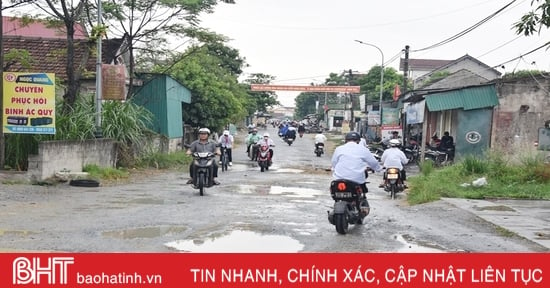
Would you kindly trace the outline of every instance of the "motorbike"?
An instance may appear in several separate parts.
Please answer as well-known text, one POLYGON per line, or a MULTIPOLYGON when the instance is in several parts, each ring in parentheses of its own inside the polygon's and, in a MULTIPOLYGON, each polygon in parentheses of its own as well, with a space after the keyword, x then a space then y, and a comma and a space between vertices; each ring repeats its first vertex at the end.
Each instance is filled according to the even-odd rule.
POLYGON ((402 177, 401 170, 398 168, 388 168, 387 167, 385 175, 384 188, 385 191, 390 193, 390 195, 391 199, 395 199, 397 193, 400 192, 404 191, 405 187, 402 177))
POLYGON ((284 140, 289 146, 291 146, 295 139, 295 137, 286 137, 285 135, 284 140))
POLYGON ((249 159, 252 161, 257 161, 258 152, 259 148, 259 145, 253 144, 250 147, 248 154, 249 159))
POLYGON ((440 167, 452 164, 453 163, 454 153, 454 148, 449 148, 444 151, 440 151, 436 149, 427 149, 425 153, 425 160, 429 160, 433 162, 433 163, 436 167, 440 167))
POLYGON ((193 187, 198 190, 199 188, 200 196, 204 196, 204 189, 210 187, 214 185, 213 177, 214 171, 214 161, 216 161, 215 154, 210 152, 194 152, 192 155, 195 168, 192 177, 193 183, 193 187))
POLYGON ((403 148, 402 150, 404 153, 407 159, 409 164, 414 164, 418 165, 420 161, 420 147, 416 144, 410 144, 403 148))
POLYGON ((362 224, 364 219, 370 212, 370 208, 366 196, 361 187, 361 185, 348 180, 340 179, 331 181, 330 187, 330 191, 332 198, 335 201, 333 211, 327 211, 329 223, 335 226, 337 233, 342 234, 346 234, 348 231, 349 225, 362 224))
POLYGON ((261 145, 258 150, 257 160, 260 167, 260 171, 263 172, 268 170, 272 163, 271 154, 269 150, 271 146, 265 145, 261 145))
POLYGON ((317 157, 321 157, 322 154, 324 154, 324 143, 318 143, 315 145, 315 149, 314 151, 317 156, 317 157))

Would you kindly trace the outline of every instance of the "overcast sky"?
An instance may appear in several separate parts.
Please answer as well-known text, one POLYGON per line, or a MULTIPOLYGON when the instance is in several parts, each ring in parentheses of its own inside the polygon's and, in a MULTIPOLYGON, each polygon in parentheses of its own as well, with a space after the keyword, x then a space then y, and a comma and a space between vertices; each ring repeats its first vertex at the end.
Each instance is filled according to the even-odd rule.
MULTIPOLYGON (((517 70, 541 70, 550 71, 550 51, 542 49, 513 61, 508 61, 525 54, 550 40, 550 31, 546 30, 540 35, 528 37, 516 35, 511 26, 531 9, 531 0, 517 0, 495 17, 463 36, 437 48, 421 50, 462 32, 506 6, 511 0, 417 0, 413 1, 397 0, 342 0, 338 1, 320 0, 236 0, 236 5, 218 4, 215 13, 203 16, 202 26, 231 38, 229 45, 239 50, 250 66, 244 73, 265 73, 276 77, 274 84, 305 85, 312 83, 323 83, 330 73, 350 69, 364 73, 375 65, 381 65, 383 52, 385 65, 399 70, 399 56, 406 45, 410 46, 410 58, 453 60, 468 54, 491 67, 504 64, 505 68, 497 69, 504 74, 517 70), (355 39, 378 46, 382 53, 374 47, 357 43, 355 39)), ((299 92, 276 92, 284 106, 294 106, 294 98, 299 92)))

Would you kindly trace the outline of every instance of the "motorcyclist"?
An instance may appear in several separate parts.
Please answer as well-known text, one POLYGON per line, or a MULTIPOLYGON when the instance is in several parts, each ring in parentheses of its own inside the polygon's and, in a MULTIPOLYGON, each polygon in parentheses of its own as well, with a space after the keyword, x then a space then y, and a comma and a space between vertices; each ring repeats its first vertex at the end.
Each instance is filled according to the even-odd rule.
POLYGON ((255 144, 257 142, 261 139, 261 136, 256 133, 259 131, 255 128, 254 127, 249 135, 248 133, 246 140, 245 140, 247 147, 246 153, 248 154, 250 151, 251 145, 255 144))
POLYGON ((302 123, 300 123, 298 127, 298 132, 300 136, 301 138, 305 132, 305 125, 302 123))
MULTIPOLYGON (((406 165, 408 162, 408 160, 404 153, 400 148, 401 142, 397 139, 391 139, 389 142, 389 147, 382 153, 381 161, 386 169, 389 168, 398 168, 400 171, 402 180, 405 188, 408 188, 404 181, 406 180, 406 173, 403 165, 406 165)), ((379 185, 380 189, 384 187, 384 182, 387 176, 387 173, 384 173, 383 182, 379 185)))
POLYGON ((290 125, 287 130, 284 136, 285 139, 291 139, 295 140, 296 138, 296 129, 295 127, 290 125))
POLYGON ((325 135, 321 132, 317 134, 316 134, 314 138, 315 146, 315 151, 317 150, 318 146, 324 146, 324 144, 327 139, 325 135))
MULTIPOLYGON (((219 138, 218 143, 219 143, 221 147, 226 149, 228 159, 227 159, 229 163, 227 164, 232 167, 232 148, 234 140, 233 136, 232 136, 228 130, 224 130, 222 137, 219 138)), ((221 158, 220 160, 220 165, 221 163, 221 158)))
POLYGON ((263 146, 261 145, 265 145, 269 147, 270 159, 273 159, 273 149, 270 147, 275 147, 274 141, 271 139, 269 133, 268 134, 267 132, 263 134, 263 138, 256 142, 256 145, 263 146))
POLYGON ((333 179, 345 179, 360 184, 364 192, 367 193, 366 180, 367 176, 365 172, 366 168, 369 168, 377 172, 383 170, 379 163, 370 151, 364 146, 359 144, 361 136, 356 132, 348 132, 345 137, 345 144, 336 148, 333 154, 332 161, 333 179))
MULTIPOLYGON (((198 132, 199 134, 199 139, 191 143, 186 153, 188 156, 195 152, 211 152, 217 155, 221 155, 219 148, 215 142, 209 141, 210 130, 207 128, 200 128, 198 132)), ((220 184, 216 179, 218 176, 218 167, 215 160, 213 163, 213 182, 215 186, 220 184)), ((193 184, 193 176, 195 168, 193 161, 192 160, 189 167, 189 171, 191 179, 187 181, 187 184, 193 184)))

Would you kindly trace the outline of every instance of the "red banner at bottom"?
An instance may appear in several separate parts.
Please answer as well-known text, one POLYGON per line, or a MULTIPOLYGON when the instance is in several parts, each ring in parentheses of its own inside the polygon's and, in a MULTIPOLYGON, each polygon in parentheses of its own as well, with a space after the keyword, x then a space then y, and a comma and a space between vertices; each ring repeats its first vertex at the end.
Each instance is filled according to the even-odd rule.
POLYGON ((279 253, 74 253, 0 253, 0 287, 226 287, 455 287, 550 287, 550 253, 544 253, 279 253))

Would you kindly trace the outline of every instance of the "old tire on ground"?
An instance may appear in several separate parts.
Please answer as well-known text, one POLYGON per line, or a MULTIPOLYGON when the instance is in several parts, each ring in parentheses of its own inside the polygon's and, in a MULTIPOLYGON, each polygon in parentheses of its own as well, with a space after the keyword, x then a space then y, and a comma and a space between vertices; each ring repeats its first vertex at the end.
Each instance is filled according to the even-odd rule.
POLYGON ((77 179, 75 180, 71 180, 69 183, 69 185, 79 187, 99 187, 100 183, 98 181, 90 179, 77 179))

